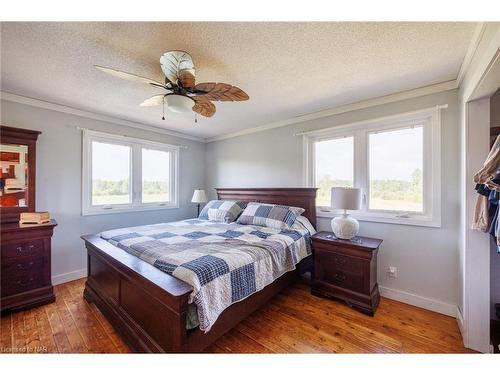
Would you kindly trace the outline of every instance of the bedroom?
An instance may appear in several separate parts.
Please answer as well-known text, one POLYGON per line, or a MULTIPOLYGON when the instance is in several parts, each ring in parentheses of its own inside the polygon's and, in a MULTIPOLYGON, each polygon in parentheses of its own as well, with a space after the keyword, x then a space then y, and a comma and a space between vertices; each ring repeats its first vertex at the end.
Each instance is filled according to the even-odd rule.
POLYGON ((20 15, 1 23, 1 333, 2 360, 12 353, 352 353, 493 353, 499 351, 500 256, 496 248, 495 201, 476 191, 476 183, 494 193, 496 184, 483 176, 495 170, 500 100, 500 23, 490 16, 435 22, 410 22, 399 14, 390 22, 337 20, 278 22, 279 17, 261 22, 232 22, 156 20, 75 22, 72 16, 48 22, 29 22, 20 15))

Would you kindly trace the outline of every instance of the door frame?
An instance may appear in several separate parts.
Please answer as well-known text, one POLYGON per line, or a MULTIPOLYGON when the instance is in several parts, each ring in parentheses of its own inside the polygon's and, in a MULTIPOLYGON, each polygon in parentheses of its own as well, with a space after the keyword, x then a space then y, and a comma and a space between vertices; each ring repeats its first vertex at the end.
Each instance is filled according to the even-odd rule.
POLYGON ((489 151, 490 117, 489 99, 500 86, 500 26, 497 31, 485 51, 466 85, 460 88, 462 128, 462 199, 461 247, 462 305, 463 309, 458 311, 458 321, 466 347, 482 352, 487 353, 491 351, 490 336, 490 234, 470 230, 477 195, 473 181, 473 176, 482 165, 489 151))

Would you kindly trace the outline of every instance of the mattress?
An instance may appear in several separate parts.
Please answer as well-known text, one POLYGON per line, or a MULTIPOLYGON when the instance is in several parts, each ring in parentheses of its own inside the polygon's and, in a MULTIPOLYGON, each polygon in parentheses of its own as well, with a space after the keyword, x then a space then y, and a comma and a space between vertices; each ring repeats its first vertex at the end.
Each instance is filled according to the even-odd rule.
POLYGON ((298 222, 289 230, 271 228, 253 225, 242 225, 234 222, 229 224, 197 219, 191 219, 182 221, 117 229, 100 233, 100 237, 129 253, 151 264, 157 268, 191 285, 193 290, 189 297, 187 328, 191 329, 197 326, 204 331, 210 330, 220 314, 229 306, 244 299, 268 285, 285 273, 293 270, 301 260, 311 254, 310 238, 311 230, 298 222))

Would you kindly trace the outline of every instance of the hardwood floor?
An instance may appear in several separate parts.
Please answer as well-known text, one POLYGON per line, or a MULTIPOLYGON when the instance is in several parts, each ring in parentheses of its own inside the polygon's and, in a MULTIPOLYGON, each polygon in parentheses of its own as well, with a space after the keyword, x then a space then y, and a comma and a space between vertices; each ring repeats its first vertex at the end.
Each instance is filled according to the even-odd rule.
MULTIPOLYGON (((207 349, 209 353, 399 353, 465 353, 470 351, 464 348, 457 324, 453 318, 387 299, 382 298, 375 317, 366 316, 341 303, 313 296, 306 285, 297 283, 272 299, 270 303, 249 317, 207 349)), ((61 353, 129 353, 129 349, 96 307, 83 299, 82 294, 85 279, 55 286, 56 302, 45 306, 1 316, 0 353, 18 352, 61 353)))

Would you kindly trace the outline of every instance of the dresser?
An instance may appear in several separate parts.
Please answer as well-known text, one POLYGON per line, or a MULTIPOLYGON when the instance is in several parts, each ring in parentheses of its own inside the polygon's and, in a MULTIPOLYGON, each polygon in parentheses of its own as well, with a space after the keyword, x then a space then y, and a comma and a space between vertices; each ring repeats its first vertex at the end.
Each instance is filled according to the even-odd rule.
POLYGON ((1 311, 22 309, 55 301, 51 279, 51 239, 54 228, 57 224, 54 219, 49 224, 37 225, 21 225, 17 223, 1 224, 1 255, 1 281, 0 288, 1 300, 0 305, 1 311))
POLYGON ((20 214, 24 212, 32 212, 36 210, 36 145, 40 132, 33 130, 0 125, 0 223, 0 311, 23 309, 54 301, 53 288, 51 282, 51 239, 54 229, 57 224, 53 219, 50 223, 38 225, 19 225, 20 214))
POLYGON ((311 292, 315 295, 336 298, 344 301, 349 305, 369 315, 374 315, 380 299, 377 281, 377 252, 383 240, 364 237, 357 237, 353 240, 345 240, 337 239, 332 232, 322 231, 312 236, 313 259, 314 264, 311 285, 311 292))

